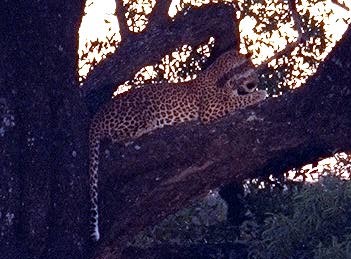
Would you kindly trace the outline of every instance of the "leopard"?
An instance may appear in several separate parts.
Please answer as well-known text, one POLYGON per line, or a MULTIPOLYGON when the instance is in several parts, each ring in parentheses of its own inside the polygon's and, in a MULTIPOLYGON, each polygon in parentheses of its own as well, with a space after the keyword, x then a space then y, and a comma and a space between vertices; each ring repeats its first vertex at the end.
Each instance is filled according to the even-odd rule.
POLYGON ((266 90, 258 90, 258 73, 249 57, 241 54, 234 48, 221 55, 206 69, 199 73, 195 79, 186 82, 170 83, 163 83, 144 85, 121 94, 113 98, 96 113, 90 125, 89 136, 89 173, 91 209, 90 232, 92 240, 96 241, 100 240, 98 204, 98 174, 100 142, 105 139, 109 140, 113 143, 129 143, 145 134, 166 126, 170 126, 197 120, 204 124, 213 122, 237 110, 257 103, 265 99, 267 95, 266 90))

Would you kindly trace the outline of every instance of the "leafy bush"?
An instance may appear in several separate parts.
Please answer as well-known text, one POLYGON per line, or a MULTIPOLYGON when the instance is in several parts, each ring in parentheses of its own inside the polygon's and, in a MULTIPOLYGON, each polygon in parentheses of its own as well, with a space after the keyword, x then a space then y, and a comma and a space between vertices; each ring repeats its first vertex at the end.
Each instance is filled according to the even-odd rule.
POLYGON ((249 258, 345 258, 351 258, 351 241, 350 236, 351 219, 350 215, 351 209, 351 186, 350 182, 343 181, 335 177, 323 177, 318 183, 310 184, 306 184, 300 188, 289 188, 280 195, 268 188, 260 190, 258 189, 248 195, 247 199, 251 203, 247 203, 248 209, 251 213, 251 219, 244 222, 241 226, 241 241, 248 244, 249 258), (275 204, 272 204, 272 197, 275 197, 275 204))
POLYGON ((233 230, 233 226, 226 224, 227 206, 224 200, 222 200, 217 192, 211 192, 205 199, 199 202, 195 202, 189 207, 179 211, 173 215, 171 215, 154 227, 149 227, 137 235, 134 242, 130 245, 145 248, 157 245, 165 244, 172 245, 182 245, 187 246, 196 244, 211 243, 225 243, 229 240, 233 242, 237 236, 237 230, 233 230))
POLYGON ((161 245, 172 246, 176 245, 181 250, 198 245, 204 249, 208 246, 213 250, 213 245, 220 245, 217 252, 222 252, 222 256, 209 256, 205 258, 232 258, 240 252, 246 254, 246 248, 249 259, 291 258, 298 259, 312 258, 319 259, 339 259, 351 258, 351 182, 340 180, 340 178, 328 176, 330 177, 321 177, 319 182, 311 184, 290 182, 274 183, 266 184, 264 189, 262 185, 252 184, 246 185, 246 195, 241 198, 247 218, 240 226, 231 225, 226 219, 227 208, 224 202, 219 196, 217 192, 210 194, 206 199, 170 216, 156 226, 151 227, 140 233, 130 245, 145 249, 161 245), (240 249, 232 247, 241 244, 240 249))

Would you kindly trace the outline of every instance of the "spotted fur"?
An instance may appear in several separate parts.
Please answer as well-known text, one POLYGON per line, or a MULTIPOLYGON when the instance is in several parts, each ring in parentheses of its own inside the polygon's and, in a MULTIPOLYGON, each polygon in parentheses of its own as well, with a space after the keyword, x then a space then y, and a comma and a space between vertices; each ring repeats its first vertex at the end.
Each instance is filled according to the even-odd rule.
POLYGON ((257 73, 250 60, 232 50, 220 56, 209 68, 204 71, 195 79, 188 82, 172 84, 168 83, 149 85, 136 89, 118 96, 100 110, 95 116, 91 124, 89 135, 90 155, 90 166, 89 170, 90 178, 91 216, 92 238, 97 241, 100 237, 98 226, 98 173, 100 141, 105 138, 109 139, 116 143, 128 142, 156 129, 169 125, 174 125, 188 121, 199 120, 204 123, 212 122, 236 110, 256 103, 266 98, 266 91, 255 91, 258 81, 257 73))

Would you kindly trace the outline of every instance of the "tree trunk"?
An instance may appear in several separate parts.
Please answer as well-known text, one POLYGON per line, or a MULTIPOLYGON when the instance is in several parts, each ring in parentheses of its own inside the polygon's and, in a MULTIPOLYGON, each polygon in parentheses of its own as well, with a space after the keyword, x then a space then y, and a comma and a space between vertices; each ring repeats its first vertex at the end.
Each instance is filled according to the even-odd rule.
POLYGON ((78 29, 85 1, 71 1, 46 3, 25 1, 20 3, 9 1, 2 5, 2 28, 4 44, 1 61, 2 62, 1 87, 0 97, 8 108, 7 115, 13 118, 14 127, 6 127, 4 134, 0 139, 1 147, 1 192, 0 220, 1 224, 0 247, 2 258, 77 258, 84 257, 88 232, 85 215, 88 214, 86 177, 87 165, 87 134, 88 118, 84 103, 79 96, 76 73, 78 37, 78 29))

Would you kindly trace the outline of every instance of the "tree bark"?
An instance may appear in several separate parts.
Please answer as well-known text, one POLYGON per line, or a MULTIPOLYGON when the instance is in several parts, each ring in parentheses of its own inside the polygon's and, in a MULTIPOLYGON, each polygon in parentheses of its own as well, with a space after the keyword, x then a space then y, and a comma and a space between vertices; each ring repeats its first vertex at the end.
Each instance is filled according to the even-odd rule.
POLYGON ((351 151, 351 143, 351 59, 344 54, 351 53, 351 26, 342 41, 329 56, 325 64, 321 65, 317 73, 301 88, 278 98, 271 98, 258 105, 238 112, 215 123, 206 126, 195 123, 184 124, 176 127, 168 127, 136 140, 132 145, 126 147, 105 144, 100 172, 100 194, 102 233, 102 241, 95 258, 123 258, 122 251, 127 241, 131 240, 138 232, 147 226, 155 224, 170 214, 186 206, 192 200, 200 198, 211 190, 231 182, 240 182, 245 179, 272 174, 280 174, 288 170, 333 154, 338 151, 351 151))
POLYGON ((87 161, 87 112, 83 101, 79 96, 76 68, 77 61, 78 29, 85 1, 36 2, 24 1, 20 2, 8 1, 2 5, 2 20, 1 27, 3 47, 1 69, 0 98, 7 108, 7 112, 0 114, 1 122, 5 116, 13 119, 13 126, 5 128, 4 134, 0 138, 1 201, 0 212, 1 233, 0 238, 0 253, 2 258, 80 258, 86 254, 88 230, 85 217, 89 209, 85 202, 88 198, 86 182, 87 161))

